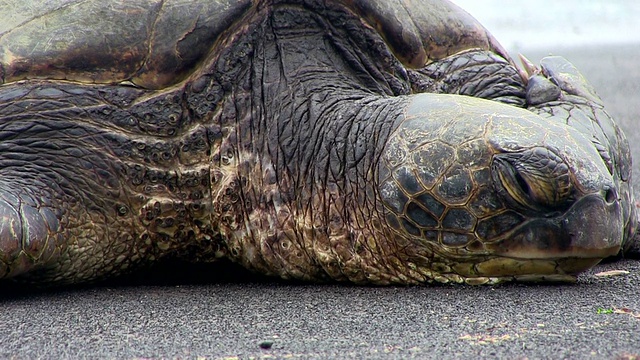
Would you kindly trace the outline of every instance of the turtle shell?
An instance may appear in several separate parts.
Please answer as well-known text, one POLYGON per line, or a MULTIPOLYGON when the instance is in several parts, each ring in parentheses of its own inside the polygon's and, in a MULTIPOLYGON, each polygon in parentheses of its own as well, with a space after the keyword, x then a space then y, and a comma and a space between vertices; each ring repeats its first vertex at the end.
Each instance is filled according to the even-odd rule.
POLYGON ((508 54, 492 35, 475 19, 461 8, 446 0, 341 0, 381 34, 395 54, 407 67, 418 68, 431 62, 465 50, 474 49, 489 50, 509 59, 508 54))
MULTIPOLYGON (((70 0, 51 0, 34 6, 32 1, 8 0, 0 3, 0 14, 9 14, 0 24, 0 74, 3 83, 36 78, 54 79, 94 83, 113 83, 130 82, 142 88, 157 89, 177 83, 189 75, 209 53, 220 35, 234 23, 243 21, 243 15, 253 7, 284 5, 305 5, 306 0, 272 1, 229 0, 193 0, 189 1, 167 0, 90 1, 70 0)), ((471 16, 450 2, 439 0, 333 0, 361 18, 364 23, 378 31, 398 58, 408 67, 419 68, 430 62, 464 50, 475 48, 489 50, 508 58, 506 53, 489 33, 471 16)))
POLYGON ((32 78, 64 79, 74 81, 101 83, 114 83, 129 81, 144 88, 161 88, 181 80, 211 50, 211 45, 225 29, 250 7, 251 0, 208 0, 176 1, 147 0, 107 1, 51 0, 33 7, 33 1, 10 0, 0 3, 0 14, 11 14, 9 18, 0 22, 0 60, 3 83, 32 78))

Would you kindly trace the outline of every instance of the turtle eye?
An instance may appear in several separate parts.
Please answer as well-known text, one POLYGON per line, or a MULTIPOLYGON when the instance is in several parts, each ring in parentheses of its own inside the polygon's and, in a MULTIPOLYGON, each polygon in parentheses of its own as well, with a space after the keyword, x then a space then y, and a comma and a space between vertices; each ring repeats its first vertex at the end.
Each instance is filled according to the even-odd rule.
POLYGON ((501 193, 506 192, 505 196, 509 200, 514 200, 517 204, 526 208, 537 208, 536 203, 531 195, 531 188, 525 179, 515 167, 509 162, 501 158, 494 159, 494 163, 491 171, 495 176, 501 185, 501 193))
POLYGON ((549 210, 547 209, 569 206, 567 202, 570 198, 572 190, 571 176, 567 165, 555 153, 543 148, 534 148, 522 152, 498 154, 494 157, 492 167, 492 175, 495 182, 500 184, 501 191, 507 198, 514 201, 520 206, 535 210, 549 210))

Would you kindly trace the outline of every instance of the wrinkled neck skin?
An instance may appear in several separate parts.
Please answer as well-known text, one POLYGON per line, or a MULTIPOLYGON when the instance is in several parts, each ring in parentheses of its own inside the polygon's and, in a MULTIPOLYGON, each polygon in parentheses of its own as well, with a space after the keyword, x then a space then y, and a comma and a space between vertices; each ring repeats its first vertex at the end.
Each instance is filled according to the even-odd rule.
POLYGON ((212 156, 213 222, 217 223, 230 257, 248 268, 267 274, 309 280, 346 280, 366 282, 397 276, 407 272, 394 270, 395 250, 400 247, 380 226, 381 205, 376 202, 376 167, 384 145, 402 115, 407 99, 396 95, 408 94, 410 90, 404 70, 392 61, 387 64, 369 62, 380 57, 365 54, 357 42, 370 41, 371 51, 388 52, 382 42, 354 27, 354 33, 347 37, 342 29, 333 29, 328 20, 298 8, 282 7, 259 22, 245 21, 252 27, 242 30, 246 34, 224 51, 215 64, 228 65, 227 59, 242 59, 234 68, 218 68, 213 72, 238 79, 225 94, 217 116, 223 135, 220 140, 218 153, 212 156))

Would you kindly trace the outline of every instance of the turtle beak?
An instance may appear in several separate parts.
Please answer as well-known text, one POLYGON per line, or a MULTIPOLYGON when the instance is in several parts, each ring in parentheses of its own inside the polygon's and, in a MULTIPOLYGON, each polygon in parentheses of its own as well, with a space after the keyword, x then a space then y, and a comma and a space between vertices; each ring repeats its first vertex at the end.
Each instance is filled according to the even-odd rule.
POLYGON ((509 236, 493 244, 493 250, 497 256, 520 259, 556 260, 558 271, 567 274, 576 274, 586 270, 604 258, 616 255, 619 251, 622 243, 624 226, 621 206, 617 198, 611 195, 611 191, 606 191, 602 194, 597 193, 584 196, 573 204, 565 213, 553 218, 537 218, 524 223, 514 229, 509 236))

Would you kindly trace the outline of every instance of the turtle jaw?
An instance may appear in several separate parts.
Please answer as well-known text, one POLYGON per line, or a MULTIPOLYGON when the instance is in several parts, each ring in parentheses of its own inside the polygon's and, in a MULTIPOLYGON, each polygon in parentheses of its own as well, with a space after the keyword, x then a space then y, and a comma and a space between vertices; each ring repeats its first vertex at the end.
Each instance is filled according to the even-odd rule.
MULTIPOLYGON (((472 285, 495 284, 512 281, 523 282, 539 282, 572 283, 577 280, 577 274, 586 270, 594 266, 599 263, 602 259, 584 258, 554 259, 518 259, 502 257, 497 257, 474 264, 467 267, 466 271, 460 271, 463 275, 457 274, 463 278, 465 283, 472 285)), ((457 267, 458 271, 462 266, 457 267)))
POLYGON ((529 282, 575 282, 577 275, 595 266, 603 259, 617 254, 622 244, 624 229, 622 210, 618 200, 608 201, 607 196, 600 193, 593 193, 584 196, 575 202, 567 211, 555 217, 538 217, 522 223, 507 233, 501 235, 499 239, 489 239, 480 241, 484 245, 475 252, 468 253, 451 263, 446 272, 440 273, 440 277, 446 279, 460 277, 465 283, 473 285, 494 284, 508 281, 529 282))
MULTIPOLYGON (((513 261, 536 261, 543 262, 550 261, 556 264, 555 273, 562 274, 575 275, 590 268, 606 257, 613 256, 619 252, 622 243, 624 226, 621 206, 618 200, 608 201, 605 195, 594 193, 582 197, 573 204, 564 214, 551 218, 535 218, 516 227, 501 240, 486 244, 486 249, 500 258, 507 258, 513 261)), ((539 270, 541 276, 551 272, 539 270)))

